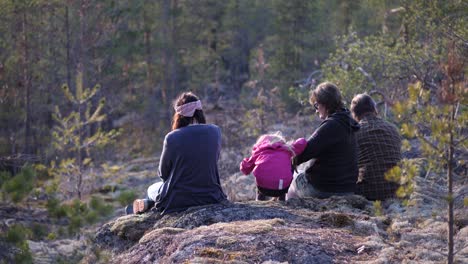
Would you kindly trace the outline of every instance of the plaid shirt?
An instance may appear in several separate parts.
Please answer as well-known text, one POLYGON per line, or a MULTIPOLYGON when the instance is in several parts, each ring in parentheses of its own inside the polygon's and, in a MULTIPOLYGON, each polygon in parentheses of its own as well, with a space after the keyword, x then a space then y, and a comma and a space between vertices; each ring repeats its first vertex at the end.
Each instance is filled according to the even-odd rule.
POLYGON ((384 174, 401 160, 401 138, 396 127, 392 124, 381 119, 373 115, 367 115, 360 121, 361 129, 356 133, 356 137, 358 148, 358 160, 359 174, 356 193, 364 196, 370 200, 383 200, 387 198, 395 197, 395 193, 399 184, 385 180, 384 174))

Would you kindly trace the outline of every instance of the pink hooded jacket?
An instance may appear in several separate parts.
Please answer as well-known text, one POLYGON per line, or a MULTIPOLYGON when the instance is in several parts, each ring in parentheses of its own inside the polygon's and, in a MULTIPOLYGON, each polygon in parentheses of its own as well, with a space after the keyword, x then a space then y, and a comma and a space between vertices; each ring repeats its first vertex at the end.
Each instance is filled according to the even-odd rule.
MULTIPOLYGON (((253 171, 253 175, 256 177, 256 183, 259 187, 272 190, 282 190, 288 188, 292 181, 293 177, 291 163, 291 159, 293 155, 285 144, 281 142, 276 142, 272 144, 266 139, 253 146, 252 152, 252 156, 244 159, 240 164, 240 169, 243 174, 248 175, 253 171)), ((298 155, 302 153, 307 146, 307 142, 304 138, 300 138, 293 143, 291 147, 295 154, 298 155)))

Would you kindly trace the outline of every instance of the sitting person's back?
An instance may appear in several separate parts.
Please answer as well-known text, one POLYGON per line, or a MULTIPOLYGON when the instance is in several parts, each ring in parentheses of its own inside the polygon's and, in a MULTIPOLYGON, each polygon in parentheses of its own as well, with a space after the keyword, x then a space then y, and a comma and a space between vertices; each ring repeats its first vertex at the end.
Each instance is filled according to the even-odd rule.
POLYGON ((138 199, 126 208, 126 213, 142 213, 155 206, 157 210, 163 213, 182 211, 190 207, 217 203, 226 200, 226 196, 223 192, 221 187, 217 163, 220 155, 221 145, 221 130, 215 125, 207 125, 199 98, 191 93, 182 93, 174 104, 175 113, 173 117, 172 130, 165 138, 159 164, 159 175, 162 180, 151 185, 148 189, 146 199, 138 199))
POLYGON ((218 171, 217 162, 220 153, 221 145, 221 133, 219 128, 214 125, 198 124, 184 127, 174 130, 167 135, 164 142, 164 149, 161 156, 160 165, 160 175, 164 182, 156 201, 156 207, 162 211, 169 212, 184 210, 189 207, 220 202, 226 198, 221 188, 218 171))
POLYGON ((396 127, 392 124, 379 118, 375 107, 375 103, 369 95, 365 94, 359 94, 352 99, 351 107, 351 111, 355 119, 359 122, 361 129, 356 133, 356 137, 358 148, 358 159, 359 175, 357 184, 356 193, 364 196, 370 200, 382 200, 395 197, 399 184, 385 180, 385 174, 388 170, 397 165, 401 158, 401 138, 396 127))

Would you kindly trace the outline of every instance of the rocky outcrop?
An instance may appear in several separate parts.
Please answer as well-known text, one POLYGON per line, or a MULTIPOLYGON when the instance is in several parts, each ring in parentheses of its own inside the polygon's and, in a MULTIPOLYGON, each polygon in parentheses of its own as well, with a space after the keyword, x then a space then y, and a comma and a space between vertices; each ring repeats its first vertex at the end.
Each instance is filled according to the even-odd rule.
POLYGON ((121 217, 103 226, 96 235, 95 242, 102 249, 112 252, 115 261, 122 263, 212 263, 220 262, 229 263, 261 263, 267 261, 297 263, 325 263, 370 260, 378 255, 378 250, 357 252, 369 235, 378 235, 388 224, 385 218, 370 217, 372 209, 371 204, 361 196, 337 197, 323 200, 317 199, 293 200, 284 203, 274 202, 261 202, 227 203, 194 208, 182 213, 162 216, 155 212, 121 217))
MULTIPOLYGON (((286 202, 269 201, 265 202, 250 201, 219 204, 193 208, 181 213, 162 216, 156 212, 120 217, 102 226, 94 238, 93 244, 99 247, 101 256, 107 255, 107 259, 103 263, 111 259, 113 263, 442 263, 446 261, 447 243, 446 204, 443 198, 446 189, 423 178, 415 178, 414 183, 415 191, 408 201, 408 206, 404 206, 397 200, 384 202, 379 209, 361 196, 339 197, 332 197, 328 199, 293 199, 286 202)), ((463 200, 467 185, 456 189, 456 224, 455 237, 456 263, 468 263, 468 228, 466 224, 466 208, 459 200, 463 200)), ((97 258, 90 262, 100 262, 97 258)))

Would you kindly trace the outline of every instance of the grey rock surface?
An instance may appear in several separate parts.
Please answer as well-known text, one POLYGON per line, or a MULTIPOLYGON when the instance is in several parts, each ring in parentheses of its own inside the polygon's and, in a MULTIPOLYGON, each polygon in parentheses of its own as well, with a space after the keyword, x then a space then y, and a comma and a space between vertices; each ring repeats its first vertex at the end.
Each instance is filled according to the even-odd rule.
MULTIPOLYGON (((447 228, 446 217, 447 205, 444 199, 446 188, 422 177, 416 177, 414 181, 414 193, 409 197, 407 206, 403 206, 400 200, 391 200, 382 203, 381 214, 377 214, 376 207, 369 201, 360 196, 334 197, 327 199, 294 199, 284 202, 271 201, 263 202, 250 201, 226 203, 193 208, 181 213, 163 216, 156 212, 149 212, 145 214, 125 216, 113 220, 99 229, 93 243, 118 263, 442 263, 446 262, 447 246, 447 228)), ((467 186, 460 186, 455 191, 455 226, 455 263, 468 263, 468 247, 466 219, 467 209, 462 203, 467 186)), ((246 188, 240 185, 241 191, 246 188)))
POLYGON ((151 212, 141 215, 124 216, 108 223, 99 230, 95 238, 95 243, 103 250, 111 251, 116 261, 120 263, 279 263, 323 263, 346 262, 350 260, 368 260, 374 257, 379 251, 368 251, 364 254, 357 254, 356 249, 363 244, 368 233, 373 233, 377 225, 381 225, 381 220, 377 218, 370 218, 371 204, 361 196, 351 196, 346 198, 338 197, 322 200, 317 199, 291 200, 285 203, 273 202, 261 202, 225 203, 195 208, 176 214, 161 216, 156 212, 151 212), (375 222, 372 227, 363 227, 359 222, 365 219, 375 222), (363 235, 361 230, 366 230, 363 235))

